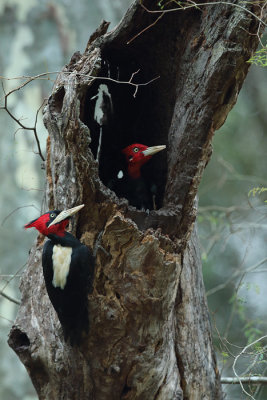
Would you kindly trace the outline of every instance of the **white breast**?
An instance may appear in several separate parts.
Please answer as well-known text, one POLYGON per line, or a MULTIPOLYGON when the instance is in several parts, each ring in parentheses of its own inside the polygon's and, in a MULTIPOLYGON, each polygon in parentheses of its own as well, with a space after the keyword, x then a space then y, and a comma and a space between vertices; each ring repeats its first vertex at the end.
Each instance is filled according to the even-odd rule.
POLYGON ((69 272, 71 260, 72 248, 70 247, 63 247, 60 245, 54 245, 53 250, 52 261, 53 259, 53 270, 54 272, 53 279, 52 283, 55 288, 59 287, 64 290, 69 272))

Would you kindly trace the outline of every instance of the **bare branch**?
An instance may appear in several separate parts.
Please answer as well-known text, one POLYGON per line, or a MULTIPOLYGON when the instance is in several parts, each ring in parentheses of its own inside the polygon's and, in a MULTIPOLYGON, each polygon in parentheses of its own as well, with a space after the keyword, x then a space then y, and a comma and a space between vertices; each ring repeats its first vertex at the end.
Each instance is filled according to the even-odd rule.
MULTIPOLYGON (((140 86, 146 86, 153 82, 154 81, 160 78, 160 76, 157 76, 146 82, 137 84, 132 82, 132 79, 135 74, 140 71, 137 71, 132 74, 131 78, 127 81, 120 81, 109 77, 101 76, 94 76, 86 74, 76 73, 76 76, 86 77, 91 80, 111 81, 112 82, 119 84, 130 85, 136 88, 140 86)), ((34 80, 41 79, 45 79, 42 77, 51 75, 56 74, 68 75, 73 74, 73 72, 63 71, 59 71, 49 72, 50 71, 43 73, 37 75, 33 77, 29 76, 23 76, 12 78, 8 78, 0 75, 0 79, 7 80, 23 79, 27 79, 28 80, 21 85, 7 93, 6 96, 8 96, 17 90, 19 90, 26 85, 34 80)), ((4 109, 4 107, 0 107, 0 109, 4 109)), ((48 79, 50 78, 45 78, 48 79)))
POLYGON ((45 159, 42 153, 39 140, 37 133, 36 127, 38 114, 39 111, 42 107, 44 103, 44 100, 41 106, 37 111, 36 116, 34 127, 28 127, 23 124, 22 125, 21 119, 16 118, 9 109, 8 106, 8 96, 15 92, 15 91, 19 90, 34 79, 35 78, 32 78, 25 82, 17 88, 13 89, 7 93, 5 92, 3 82, 2 83, 3 90, 5 95, 4 98, 4 106, 0 108, 1 109, 5 110, 8 114, 22 129, 30 131, 33 131, 37 145, 38 149, 38 153, 43 161, 45 161, 45 159))
MULTIPOLYGON (((19 90, 24 87, 29 83, 33 81, 41 78, 48 75, 53 74, 57 74, 60 72, 58 71, 54 72, 47 72, 39 74, 35 76, 21 76, 13 78, 7 78, 3 76, 0 76, 0 79, 5 80, 13 80, 28 79, 19 86, 13 89, 7 93, 3 92, 8 96, 10 95, 14 92, 19 90)), ((45 78, 45 80, 49 79, 50 78, 45 78)))
POLYGON ((241 381, 244 384, 267 384, 267 377, 255 376, 251 376, 249 377, 238 377, 240 378, 232 377, 222 377, 221 379, 221 383, 224 384, 240 384, 241 381))
POLYGON ((136 94, 138 90, 139 86, 146 86, 153 82, 154 81, 160 78, 160 76, 157 76, 148 81, 144 83, 137 83, 139 84, 134 83, 131 81, 133 74, 132 75, 129 81, 120 81, 107 77, 95 77, 88 75, 79 74, 79 75, 84 76, 86 76, 91 79, 98 80, 104 80, 111 81, 115 83, 121 84, 125 84, 130 85, 135 87, 135 91, 133 97, 136 97, 136 94))

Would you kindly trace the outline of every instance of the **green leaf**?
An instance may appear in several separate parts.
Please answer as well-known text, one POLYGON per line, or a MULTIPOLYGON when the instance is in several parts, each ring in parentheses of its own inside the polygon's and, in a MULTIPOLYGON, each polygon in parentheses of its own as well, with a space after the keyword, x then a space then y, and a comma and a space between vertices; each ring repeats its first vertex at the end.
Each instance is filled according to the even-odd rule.
POLYGON ((255 54, 246 62, 259 66, 266 67, 267 65, 267 46, 263 46, 260 50, 256 51, 255 54))

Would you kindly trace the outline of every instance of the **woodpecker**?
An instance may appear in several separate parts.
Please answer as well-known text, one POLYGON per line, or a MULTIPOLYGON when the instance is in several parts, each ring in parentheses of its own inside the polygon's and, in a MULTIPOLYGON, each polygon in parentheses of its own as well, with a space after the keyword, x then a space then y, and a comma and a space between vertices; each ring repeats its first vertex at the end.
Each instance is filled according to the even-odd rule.
POLYGON ((34 227, 42 234, 50 238, 44 244, 42 256, 42 263, 44 278, 48 295, 62 325, 65 341, 69 339, 71 345, 79 345, 82 337, 84 333, 88 333, 89 327, 87 294, 92 293, 93 287, 94 265, 94 257, 89 249, 70 233, 65 230, 72 215, 73 215, 85 206, 82 205, 63 211, 54 210, 46 213, 25 225, 25 229, 34 227))
POLYGON ((149 147, 142 144, 135 143, 128 146, 121 151, 124 156, 127 164, 125 170, 119 172, 117 178, 109 187, 120 197, 126 197, 129 201, 130 205, 134 206, 139 209, 155 209, 155 203, 156 187, 152 182, 148 182, 142 177, 141 170, 142 166, 150 160, 153 155, 166 148, 166 145, 155 146, 149 147))

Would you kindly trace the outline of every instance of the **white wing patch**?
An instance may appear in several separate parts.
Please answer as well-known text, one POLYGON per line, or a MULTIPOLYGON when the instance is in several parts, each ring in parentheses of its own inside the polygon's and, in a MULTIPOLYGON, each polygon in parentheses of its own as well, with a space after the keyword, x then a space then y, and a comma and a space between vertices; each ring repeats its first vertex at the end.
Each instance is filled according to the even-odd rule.
POLYGON ((58 287, 62 289, 63 290, 66 284, 67 278, 69 272, 71 260, 72 248, 70 247, 64 247, 60 245, 54 245, 53 250, 52 260, 53 262, 53 270, 54 272, 53 279, 52 283, 55 288, 58 287))
POLYGON ((122 170, 120 170, 117 175, 118 180, 119 179, 122 179, 124 175, 122 170))

